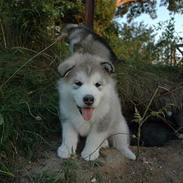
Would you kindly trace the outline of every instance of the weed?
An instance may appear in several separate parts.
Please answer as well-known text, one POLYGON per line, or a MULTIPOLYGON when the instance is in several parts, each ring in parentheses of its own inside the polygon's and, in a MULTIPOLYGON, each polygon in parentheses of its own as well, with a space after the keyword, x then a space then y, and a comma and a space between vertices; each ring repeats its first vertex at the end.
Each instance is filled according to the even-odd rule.
MULTIPOLYGON (((57 100, 56 82, 57 74, 54 68, 49 67, 49 62, 40 58, 35 62, 37 63, 32 63, 23 68, 10 80, 0 91, 1 104, 0 109, 0 155, 7 157, 2 160, 5 164, 13 159, 18 155, 23 154, 30 158, 32 158, 34 154, 33 152, 38 144, 48 144, 46 140, 47 136, 52 133, 57 131, 53 126, 58 126, 57 111, 57 100)), ((4 52, 0 52, 1 56, 0 60, 1 64, 0 75, 2 84, 9 79, 11 75, 17 71, 17 68, 20 68, 31 55, 31 54, 23 52, 23 53, 8 50, 4 52)))
POLYGON ((7 166, 4 165, 6 164, 0 163, 0 174, 2 175, 6 175, 10 177, 14 177, 16 176, 12 173, 10 171, 7 166))
POLYGON ((58 173, 51 174, 47 171, 42 172, 36 179, 36 182, 39 183, 61 183, 59 182, 68 183, 77 183, 78 175, 77 177, 77 172, 80 168, 81 169, 76 161, 76 160, 69 159, 69 160, 64 161, 62 167, 58 173))
POLYGON ((141 128, 144 123, 148 118, 152 116, 152 112, 150 115, 147 114, 153 101, 153 100, 157 94, 158 90, 158 88, 157 88, 154 93, 149 102, 142 116, 140 114, 137 108, 135 107, 134 119, 133 121, 137 123, 138 123, 138 127, 137 138, 137 159, 140 153, 140 144, 141 132, 141 128))
POLYGON ((47 172, 43 172, 36 178, 36 182, 39 183, 60 183, 62 178, 61 179, 62 176, 60 171, 59 173, 55 175, 51 175, 47 172))
POLYGON ((174 104, 167 105, 161 108, 157 111, 154 111, 150 108, 154 101, 153 101, 156 97, 158 93, 158 92, 161 87, 157 87, 149 101, 149 102, 144 111, 142 115, 140 114, 139 110, 135 107, 134 119, 132 121, 137 123, 138 124, 137 137, 137 157, 139 157, 140 153, 140 147, 141 133, 141 129, 143 125, 149 118, 154 117, 158 118, 165 122, 170 129, 174 132, 174 134, 178 136, 179 135, 178 131, 176 131, 172 125, 166 122, 165 116, 167 116, 164 114, 167 114, 169 106, 171 106, 174 104))

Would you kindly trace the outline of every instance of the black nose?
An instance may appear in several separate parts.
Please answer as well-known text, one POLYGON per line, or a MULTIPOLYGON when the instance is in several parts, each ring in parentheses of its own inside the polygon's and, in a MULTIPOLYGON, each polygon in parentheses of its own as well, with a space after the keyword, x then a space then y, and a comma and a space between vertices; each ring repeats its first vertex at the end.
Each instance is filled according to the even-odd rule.
POLYGON ((91 95, 86 95, 83 99, 84 103, 89 106, 93 104, 94 102, 94 97, 91 95))

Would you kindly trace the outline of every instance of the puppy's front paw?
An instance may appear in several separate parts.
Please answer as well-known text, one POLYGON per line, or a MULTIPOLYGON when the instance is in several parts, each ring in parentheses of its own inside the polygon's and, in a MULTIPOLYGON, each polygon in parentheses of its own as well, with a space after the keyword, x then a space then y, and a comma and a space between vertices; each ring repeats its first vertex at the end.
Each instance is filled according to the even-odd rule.
POLYGON ((88 152, 84 150, 83 150, 81 154, 81 156, 84 160, 88 161, 92 161, 95 160, 99 157, 99 151, 97 150, 94 152, 88 152))
POLYGON ((64 144, 62 145, 57 149, 57 153, 58 157, 63 158, 61 159, 66 159, 70 157, 71 155, 71 154, 68 149, 67 146, 65 146, 64 144))

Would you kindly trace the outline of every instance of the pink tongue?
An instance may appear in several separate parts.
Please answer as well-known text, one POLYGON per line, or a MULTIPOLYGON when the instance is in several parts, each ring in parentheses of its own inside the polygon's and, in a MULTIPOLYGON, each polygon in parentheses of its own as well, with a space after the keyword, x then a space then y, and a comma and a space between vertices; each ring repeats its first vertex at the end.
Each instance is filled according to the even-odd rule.
POLYGON ((94 109, 92 108, 82 108, 81 111, 82 111, 82 115, 85 121, 86 119, 87 121, 91 119, 92 117, 92 116, 94 109))

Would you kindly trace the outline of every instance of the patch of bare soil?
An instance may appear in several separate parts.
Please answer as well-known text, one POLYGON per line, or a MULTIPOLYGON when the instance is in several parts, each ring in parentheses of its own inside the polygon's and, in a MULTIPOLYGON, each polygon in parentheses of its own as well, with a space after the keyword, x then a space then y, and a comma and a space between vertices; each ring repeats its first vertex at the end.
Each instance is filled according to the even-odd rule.
MULTIPOLYGON (((72 161, 78 165, 73 167, 73 164, 69 165, 65 163, 72 160, 67 160, 64 161, 56 157, 56 150, 54 149, 45 151, 36 161, 27 163, 23 168, 23 172, 19 173, 18 182, 25 182, 23 183, 36 182, 35 176, 40 176, 41 173, 46 172, 51 175, 55 175, 64 170, 64 166, 68 166, 71 171, 69 175, 70 177, 73 171, 75 172, 74 176, 77 175, 74 182, 89 182, 93 183, 102 182, 106 183, 110 182, 139 183, 183 183, 183 141, 181 140, 171 141, 171 142, 163 147, 153 147, 149 148, 143 147, 140 148, 140 155, 138 160, 134 161, 128 160, 123 158, 116 150, 112 149, 103 149, 101 152, 101 156, 97 162, 93 163, 84 161, 79 158, 74 157, 72 161)), ((133 151, 136 152, 136 147, 132 147, 133 151)), ((71 181, 66 180, 69 182, 73 182, 73 176, 71 181)))
POLYGON ((126 181, 137 183, 137 182, 162 183, 182 183, 183 181, 183 164, 182 166, 183 158, 183 141, 179 140, 175 141, 171 141, 170 143, 163 147, 158 147, 144 148, 146 147, 141 148, 141 152, 140 157, 138 161, 134 163, 129 161, 127 164, 128 169, 124 177, 126 181))

